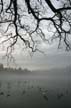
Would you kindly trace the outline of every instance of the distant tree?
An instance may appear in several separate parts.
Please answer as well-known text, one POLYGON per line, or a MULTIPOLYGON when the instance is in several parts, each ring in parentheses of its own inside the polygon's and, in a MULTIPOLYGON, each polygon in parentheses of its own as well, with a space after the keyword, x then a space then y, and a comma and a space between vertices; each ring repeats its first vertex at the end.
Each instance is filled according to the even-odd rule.
POLYGON ((64 47, 65 45, 66 50, 70 50, 71 48, 71 0, 0 0, 0 43, 2 44, 6 43, 5 44, 7 47, 7 53, 6 57, 7 55, 8 59, 14 49, 15 45, 17 44, 18 40, 21 40, 23 43, 24 45, 22 46, 28 48, 33 52, 39 50, 37 46, 38 44, 38 40, 48 41, 48 43, 49 43, 55 39, 58 39, 56 40, 59 44, 58 45, 58 49, 62 43, 64 47), (46 29, 46 32, 44 32, 44 29, 46 29), (58 4, 60 5, 57 5, 58 4))
POLYGON ((0 70, 3 70, 4 69, 3 64, 0 64, 0 70))
POLYGON ((26 68, 22 71, 26 72, 30 72, 31 71, 26 68))
POLYGON ((18 71, 22 71, 21 67, 19 67, 18 71))

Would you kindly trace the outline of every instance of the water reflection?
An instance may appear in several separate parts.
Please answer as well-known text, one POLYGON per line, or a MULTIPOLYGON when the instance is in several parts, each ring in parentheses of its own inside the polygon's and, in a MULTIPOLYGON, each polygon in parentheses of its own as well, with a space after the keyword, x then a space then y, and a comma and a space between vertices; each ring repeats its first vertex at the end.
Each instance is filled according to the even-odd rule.
MULTIPOLYGON (((48 106, 50 106, 50 103, 57 103, 57 101, 61 102, 60 100, 64 99, 63 100, 65 105, 68 98, 69 101, 71 99, 70 95, 71 95, 71 91, 70 94, 68 90, 67 88, 61 90, 61 88, 56 89, 54 90, 55 89, 51 90, 53 89, 46 86, 48 85, 44 86, 46 84, 41 84, 41 81, 38 82, 36 79, 36 81, 30 80, 31 81, 27 80, 22 80, 24 81, 19 80, 15 81, 17 80, 13 81, 7 81, 3 82, 5 81, 0 81, 0 101, 1 99, 0 106, 1 108, 1 102, 7 101, 5 102, 8 102, 9 106, 15 102, 15 104, 19 105, 17 104, 25 105, 25 108, 28 108, 29 108, 30 103, 32 106, 32 103, 34 108, 35 108, 34 105, 34 103, 38 105, 40 105, 41 102, 41 108, 44 108, 42 107, 44 104, 45 108, 47 108, 47 107, 48 106), (28 103, 28 107, 27 107, 27 103, 28 103), (33 104, 32 102, 33 100, 33 104)), ((63 103, 59 103, 57 104, 61 104, 63 103)), ((16 108, 20 108, 19 106, 16 108)), ((48 107, 49 108, 53 108, 52 107, 48 107)), ((21 108, 23 108, 22 106, 21 108)))

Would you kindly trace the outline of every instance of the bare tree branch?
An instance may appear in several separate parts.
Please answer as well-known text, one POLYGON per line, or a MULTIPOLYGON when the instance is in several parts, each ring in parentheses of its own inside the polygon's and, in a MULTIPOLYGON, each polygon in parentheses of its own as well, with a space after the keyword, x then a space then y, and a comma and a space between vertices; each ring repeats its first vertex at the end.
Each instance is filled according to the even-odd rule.
MULTIPOLYGON (((61 43, 64 43, 65 45, 66 50, 70 50, 71 48, 71 41, 70 37, 71 33, 71 1, 69 0, 64 0, 59 1, 55 0, 53 4, 53 1, 51 0, 24 0, 26 1, 18 0, 10 0, 4 1, 6 0, 0 0, 0 30, 1 36, 3 41, 0 41, 1 44, 6 43, 10 41, 11 44, 8 44, 7 49, 7 53, 9 49, 10 48, 14 47, 19 39, 22 40, 27 49, 28 48, 33 52, 41 50, 37 48, 36 47, 36 39, 38 36, 39 34, 39 38, 40 38, 44 41, 48 41, 48 44, 50 40, 59 39, 59 43, 58 48, 60 47, 61 43), (51 30, 52 34, 51 38, 45 33, 44 32, 45 27, 46 29, 46 25, 49 29, 51 25, 53 28, 53 30, 51 30), (56 7, 55 6, 58 1, 60 6, 56 7), (46 24, 44 28, 43 24, 44 26, 44 21, 46 21, 46 24), (36 35, 36 38, 33 37, 36 35), (3 37, 5 36, 6 38, 3 37), (41 32, 38 32, 39 31, 41 32)), ((11 54, 12 52, 13 51, 9 51, 11 52, 7 54, 11 54)), ((48 31, 50 33, 48 29, 46 31, 48 31)))

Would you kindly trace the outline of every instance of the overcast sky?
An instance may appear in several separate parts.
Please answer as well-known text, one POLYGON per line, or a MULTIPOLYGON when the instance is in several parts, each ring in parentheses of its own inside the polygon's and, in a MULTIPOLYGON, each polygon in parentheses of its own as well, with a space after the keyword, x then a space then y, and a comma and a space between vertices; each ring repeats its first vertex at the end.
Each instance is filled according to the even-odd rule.
MULTIPOLYGON (((46 70, 51 68, 64 67, 71 65, 71 52, 66 52, 65 49, 59 50, 57 49, 57 45, 58 46, 56 42, 55 41, 52 45, 48 45, 47 43, 42 42, 39 46, 40 50, 44 52, 44 54, 37 52, 35 52, 31 58, 30 54, 27 52, 25 52, 21 50, 23 48, 17 47, 16 46, 15 55, 16 62, 15 60, 16 64, 17 67, 28 68, 32 70, 36 70, 41 69, 46 70)), ((2 59, 2 58, 5 53, 3 48, 0 48, 0 63, 2 63, 6 66, 7 65, 7 61, 6 59, 2 59)), ((59 5, 60 8, 61 6, 60 1, 56 1, 58 2, 53 2, 53 3, 56 7, 57 9, 59 5)), ((47 29, 47 25, 44 29, 44 31, 46 35, 48 34, 47 29)), ((10 66, 15 67, 15 66, 14 64, 10 62, 10 66)), ((45 26, 46 22, 44 22, 43 26, 45 26)))
MULTIPOLYGON (((64 49, 60 50, 56 48, 58 47, 54 44, 50 45, 51 46, 47 48, 47 44, 43 43, 42 44, 41 48, 42 46, 42 51, 44 51, 44 55, 43 53, 35 52, 32 57, 30 56, 29 52, 20 51, 20 49, 17 49, 15 52, 16 66, 14 63, 10 62, 10 66, 15 67, 15 66, 19 67, 26 68, 33 70, 45 70, 53 68, 60 68, 64 67, 69 66, 71 65, 71 52, 66 52, 64 49)), ((6 59, 2 59, 2 57, 4 54, 4 52, 2 51, 0 51, 0 63, 2 63, 6 66, 7 65, 7 61, 6 59)))

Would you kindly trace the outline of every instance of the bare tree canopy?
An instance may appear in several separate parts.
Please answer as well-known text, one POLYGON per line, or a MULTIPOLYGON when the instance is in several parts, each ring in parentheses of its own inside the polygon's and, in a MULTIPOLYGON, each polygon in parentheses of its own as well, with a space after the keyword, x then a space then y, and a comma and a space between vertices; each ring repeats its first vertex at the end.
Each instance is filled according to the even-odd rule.
POLYGON ((42 39, 44 41, 48 41, 49 43, 55 39, 58 41, 58 49, 62 43, 65 46, 66 50, 70 50, 71 48, 71 0, 0 0, 0 44, 5 43, 7 43, 4 45, 7 45, 7 50, 8 54, 11 53, 15 45, 18 41, 20 38, 23 43, 23 46, 29 48, 32 52, 36 52, 34 51, 38 50, 37 47, 38 41, 36 40, 42 39), (46 33, 45 31, 46 28, 46 33))

